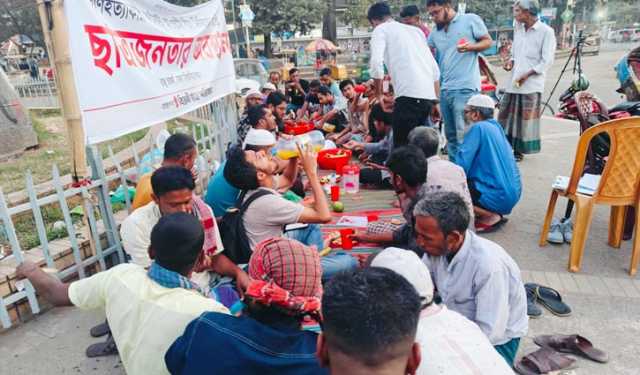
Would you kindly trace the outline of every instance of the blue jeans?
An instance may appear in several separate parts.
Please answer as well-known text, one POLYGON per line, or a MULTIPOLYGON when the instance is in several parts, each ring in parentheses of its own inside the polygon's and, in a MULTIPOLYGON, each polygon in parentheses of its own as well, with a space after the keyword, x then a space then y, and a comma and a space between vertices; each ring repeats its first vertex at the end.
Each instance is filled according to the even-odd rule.
POLYGON ((470 97, 478 93, 478 91, 471 89, 459 89, 455 90, 445 90, 441 91, 440 100, 440 108, 442 117, 444 121, 445 135, 447 139, 447 149, 450 162, 455 162, 455 158, 459 147, 462 143, 464 138, 465 130, 464 108, 470 97))
MULTIPOLYGON (((327 281, 334 275, 341 272, 350 270, 357 267, 358 263, 356 259, 346 252, 342 251, 337 251, 321 258, 322 274, 322 278, 323 282, 327 281)), ((288 238, 296 240, 308 246, 315 246, 318 251, 322 251, 324 244, 321 230, 319 225, 315 224, 310 224, 305 228, 303 228, 285 232, 284 236, 288 238)))
POLYGON ((309 224, 307 227, 299 229, 288 231, 284 233, 284 237, 296 240, 308 246, 315 246, 319 251, 323 250, 323 246, 324 246, 322 234, 319 224, 309 224))

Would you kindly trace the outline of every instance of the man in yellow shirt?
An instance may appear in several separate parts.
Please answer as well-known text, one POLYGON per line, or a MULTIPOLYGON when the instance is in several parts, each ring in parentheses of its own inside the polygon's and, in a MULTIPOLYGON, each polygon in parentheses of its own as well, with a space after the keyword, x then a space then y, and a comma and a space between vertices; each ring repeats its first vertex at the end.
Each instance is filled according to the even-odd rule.
POLYGON ((82 309, 104 309, 125 370, 129 375, 146 374, 169 374, 164 361, 164 354, 175 339, 181 335, 188 323, 206 311, 228 313, 227 309, 215 300, 204 295, 201 289, 188 279, 204 243, 204 232, 198 219, 188 213, 174 213, 161 218, 152 231, 149 255, 153 262, 149 270, 133 264, 121 264, 87 278, 71 283, 63 283, 55 277, 44 272, 35 263, 25 262, 17 268, 18 278, 28 278, 39 294, 56 306, 68 306, 73 305, 82 309))
MULTIPOLYGON (((176 133, 169 137, 166 141, 164 148, 164 154, 163 161, 161 166, 180 166, 190 171, 194 174, 194 180, 196 172, 194 167, 195 161, 198 155, 197 145, 191 136, 181 133, 176 133)), ((136 193, 132 205, 132 209, 135 210, 146 205, 152 201, 151 172, 140 177, 136 187, 136 193)))

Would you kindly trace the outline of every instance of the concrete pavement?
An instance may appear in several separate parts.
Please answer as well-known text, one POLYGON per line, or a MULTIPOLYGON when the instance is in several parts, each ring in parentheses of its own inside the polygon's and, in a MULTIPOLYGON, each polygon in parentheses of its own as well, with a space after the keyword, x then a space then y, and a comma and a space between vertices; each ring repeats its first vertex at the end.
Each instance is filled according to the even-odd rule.
MULTIPOLYGON (((523 197, 503 228, 487 237, 501 244, 513 257, 521 267, 525 282, 537 282, 557 288, 573 310, 572 316, 564 318, 555 317, 545 309, 542 318, 530 320, 530 333, 523 339, 519 355, 536 349, 531 339, 534 335, 557 333, 569 334, 578 333, 590 339, 596 345, 609 353, 611 361, 605 365, 579 359, 576 374, 608 375, 619 374, 635 375, 640 373, 640 279, 629 277, 627 273, 630 257, 630 242, 624 242, 621 249, 610 248, 607 244, 607 225, 609 213, 605 207, 596 208, 580 274, 571 274, 566 271, 569 245, 537 247, 538 237, 554 177, 570 173, 578 137, 578 126, 571 123, 546 119, 543 123, 542 153, 527 157, 519 164, 524 186, 523 197)), ((19 375, 24 374, 124 374, 117 357, 94 360, 84 358, 84 348, 97 340, 89 337, 88 329, 103 320, 105 315, 95 312, 85 312, 71 308, 51 310, 22 325, 0 334, 0 367, 3 373, 19 375)), ((623 52, 606 52, 598 56, 585 58, 585 66, 595 92, 609 104, 617 102, 617 83, 611 69, 623 52)), ((558 61, 552 69, 547 84, 552 84, 563 63, 558 61)), ((556 216, 563 215, 566 201, 559 199, 556 216)), ((561 89, 569 85, 570 77, 567 77, 561 89)), ((497 72, 502 82, 506 75, 497 72)))

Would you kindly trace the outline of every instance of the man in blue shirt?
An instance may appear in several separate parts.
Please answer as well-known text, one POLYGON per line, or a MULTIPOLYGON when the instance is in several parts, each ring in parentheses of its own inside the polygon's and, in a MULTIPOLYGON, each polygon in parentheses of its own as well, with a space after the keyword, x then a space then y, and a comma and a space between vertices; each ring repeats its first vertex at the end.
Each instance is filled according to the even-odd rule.
POLYGON ((441 72, 440 81, 440 110, 444 121, 450 159, 454 159, 460 144, 463 140, 465 129, 463 110, 468 99, 480 90, 481 84, 478 54, 491 46, 492 40, 484 23, 480 17, 474 14, 457 14, 451 4, 451 0, 427 0, 427 10, 437 26, 430 34, 428 40, 429 46, 435 50, 435 56, 441 72))
POLYGON ((323 68, 319 74, 319 79, 322 84, 330 89, 332 93, 335 97, 339 97, 343 96, 342 92, 339 87, 338 83, 334 81, 331 75, 331 68, 323 68))
POLYGON ((479 232, 492 230, 504 222, 502 215, 509 214, 521 197, 521 181, 519 171, 514 157, 512 148, 508 141, 501 125, 493 118, 495 105, 493 99, 486 95, 478 94, 470 98, 464 109, 465 119, 471 125, 455 158, 455 162, 463 168, 466 174, 475 212, 477 217, 476 226, 479 232))
POLYGON ((240 317, 213 312, 204 313, 188 325, 183 335, 176 340, 166 353, 165 360, 168 370, 173 374, 238 374, 325 375, 330 372, 320 367, 315 355, 318 334, 302 330, 302 324, 307 317, 320 322, 320 300, 322 293, 320 258, 317 251, 294 240, 282 238, 272 238, 259 243, 249 261, 249 273, 252 280, 244 295, 244 308, 240 317))

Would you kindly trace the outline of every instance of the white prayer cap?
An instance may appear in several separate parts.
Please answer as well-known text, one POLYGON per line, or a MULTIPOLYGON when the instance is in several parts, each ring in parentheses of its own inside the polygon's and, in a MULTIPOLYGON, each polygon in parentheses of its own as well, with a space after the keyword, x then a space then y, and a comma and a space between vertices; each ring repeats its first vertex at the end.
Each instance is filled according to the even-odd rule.
POLYGON ((262 93, 255 89, 251 89, 247 91, 247 92, 244 96, 245 99, 247 99, 252 96, 257 96, 261 98, 262 98, 262 93))
POLYGON ((490 97, 486 95, 480 94, 476 94, 470 98, 466 104, 469 106, 477 107, 480 108, 484 108, 495 109, 496 104, 494 100, 490 97))
POLYGON ((247 145, 256 146, 272 146, 276 144, 276 138, 272 133, 267 130, 263 129, 253 129, 253 128, 248 131, 243 145, 243 150, 247 145))
POLYGON ((273 83, 269 82, 267 82, 262 86, 261 91, 267 90, 276 91, 277 89, 273 83))
POLYGON ((414 287, 423 301, 423 303, 432 302, 434 295, 434 287, 429 270, 417 255, 413 251, 392 247, 385 249, 375 256, 370 265, 374 267, 386 268, 395 272, 407 279, 414 287))

